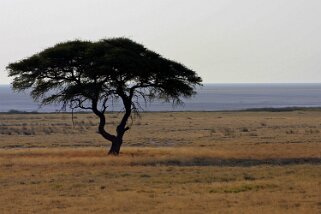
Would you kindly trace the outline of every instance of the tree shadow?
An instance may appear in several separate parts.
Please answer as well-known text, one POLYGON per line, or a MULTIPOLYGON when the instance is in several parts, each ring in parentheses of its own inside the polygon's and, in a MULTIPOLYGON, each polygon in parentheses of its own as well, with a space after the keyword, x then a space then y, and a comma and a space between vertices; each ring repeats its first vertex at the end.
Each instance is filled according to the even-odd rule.
POLYGON ((145 160, 141 162, 134 162, 133 165, 159 166, 207 166, 230 167, 248 167, 264 165, 280 166, 297 165, 307 164, 312 165, 321 165, 321 158, 278 158, 272 159, 274 158, 268 159, 233 159, 235 158, 230 159, 208 158, 193 158, 184 160, 176 158, 170 158, 165 160, 145 160))

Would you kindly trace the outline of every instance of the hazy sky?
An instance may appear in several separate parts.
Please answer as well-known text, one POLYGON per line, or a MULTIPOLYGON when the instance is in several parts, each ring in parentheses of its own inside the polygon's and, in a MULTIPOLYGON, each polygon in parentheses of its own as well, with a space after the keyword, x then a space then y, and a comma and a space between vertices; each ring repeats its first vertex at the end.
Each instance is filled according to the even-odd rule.
POLYGON ((29 56, 61 41, 76 39, 84 39, 97 40, 103 38, 123 36, 128 37, 138 42, 170 59, 178 61, 193 69, 203 78, 204 82, 222 83, 277 82, 321 82, 321 0, 0 0, 0 84, 8 84, 10 81, 5 70, 7 64, 29 56))

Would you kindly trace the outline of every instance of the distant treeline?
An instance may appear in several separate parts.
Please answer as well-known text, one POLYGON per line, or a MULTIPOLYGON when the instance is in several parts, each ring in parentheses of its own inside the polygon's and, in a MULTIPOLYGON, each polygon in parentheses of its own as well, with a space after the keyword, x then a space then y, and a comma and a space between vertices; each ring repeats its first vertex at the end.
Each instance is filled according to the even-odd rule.
MULTIPOLYGON (((30 111, 24 111, 13 109, 10 110, 6 112, 0 112, 0 114, 57 114, 55 113, 60 114, 68 114, 73 112, 69 111, 64 111, 46 112, 30 111)), ((74 113, 81 114, 86 114, 91 112, 88 111, 74 111, 74 113)))
POLYGON ((284 107, 280 108, 252 108, 243 110, 241 111, 256 112, 263 112, 261 111, 270 112, 283 112, 300 111, 321 111, 321 107, 284 107))
POLYGON ((40 112, 36 111, 28 111, 30 112, 26 111, 22 111, 13 109, 8 110, 10 111, 4 112, 0 112, 0 113, 5 114, 37 114, 40 112))

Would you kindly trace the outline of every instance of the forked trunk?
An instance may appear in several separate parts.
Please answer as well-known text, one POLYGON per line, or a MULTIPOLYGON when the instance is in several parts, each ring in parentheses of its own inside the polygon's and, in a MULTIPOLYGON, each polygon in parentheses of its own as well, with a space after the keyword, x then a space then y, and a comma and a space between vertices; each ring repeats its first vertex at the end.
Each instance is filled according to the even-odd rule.
POLYGON ((132 92, 130 97, 127 97, 124 93, 124 92, 119 89, 118 94, 122 97, 126 111, 119 125, 118 125, 116 130, 117 134, 113 135, 109 133, 105 130, 106 120, 105 116, 104 114, 107 107, 105 106, 100 112, 97 108, 98 98, 92 101, 92 109, 94 113, 98 116, 100 120, 98 128, 98 131, 104 138, 112 143, 111 147, 108 153, 110 155, 115 155, 115 156, 119 155, 121 146, 123 142, 123 137, 126 131, 130 128, 125 126, 131 114, 131 106, 132 92))

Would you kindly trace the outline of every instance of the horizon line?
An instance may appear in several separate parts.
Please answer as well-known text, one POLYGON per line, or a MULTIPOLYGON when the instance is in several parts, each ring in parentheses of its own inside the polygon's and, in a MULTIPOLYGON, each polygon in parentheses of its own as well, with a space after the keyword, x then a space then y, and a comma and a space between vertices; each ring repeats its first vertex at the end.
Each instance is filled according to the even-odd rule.
MULTIPOLYGON (((203 82, 205 83, 200 83, 205 85, 208 84, 236 84, 234 85, 241 84, 321 84, 321 82, 203 82)), ((0 83, 0 86, 9 86, 12 84, 10 83, 0 83)))

